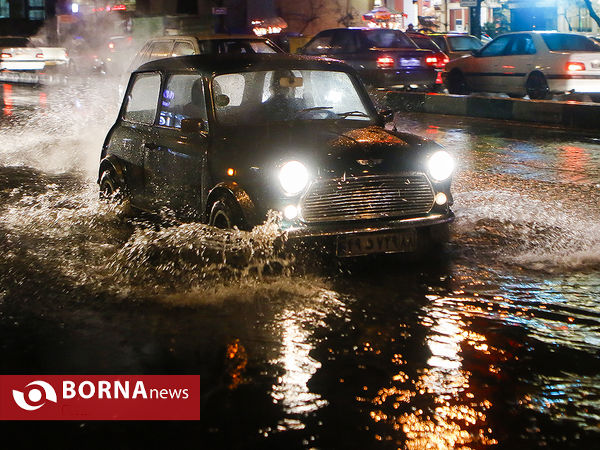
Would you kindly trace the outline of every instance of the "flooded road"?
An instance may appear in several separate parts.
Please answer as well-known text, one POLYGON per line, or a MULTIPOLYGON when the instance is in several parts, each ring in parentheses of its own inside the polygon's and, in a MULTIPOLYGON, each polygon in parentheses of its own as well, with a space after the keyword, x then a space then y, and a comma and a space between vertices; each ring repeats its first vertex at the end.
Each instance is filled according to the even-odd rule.
POLYGON ((3 434, 15 433, 26 447, 42 437, 49 447, 104 448, 107 441, 121 449, 177 444, 183 448, 597 448, 600 435, 600 140, 597 136, 495 121, 425 115, 396 115, 395 126, 436 140, 454 154, 459 164, 454 186, 456 220, 451 243, 440 257, 418 262, 386 257, 346 265, 309 255, 280 252, 275 228, 268 223, 250 233, 217 231, 200 224, 175 224, 129 215, 120 207, 99 203, 95 178, 102 139, 115 117, 114 105, 102 96, 98 85, 44 89, 0 84, 3 97, 0 142, 0 364, 2 374, 201 374, 202 420, 198 423, 36 423, 1 425, 3 434))

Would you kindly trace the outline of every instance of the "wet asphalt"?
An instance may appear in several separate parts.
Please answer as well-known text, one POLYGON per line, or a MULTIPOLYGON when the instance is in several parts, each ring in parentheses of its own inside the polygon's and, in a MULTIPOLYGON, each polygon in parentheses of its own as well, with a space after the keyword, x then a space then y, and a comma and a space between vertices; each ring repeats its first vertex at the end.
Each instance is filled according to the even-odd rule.
POLYGON ((345 263, 307 251, 282 252, 275 244, 277 234, 269 223, 250 233, 220 232, 200 224, 184 224, 130 215, 120 207, 98 202, 95 178, 102 139, 115 116, 114 104, 102 82, 45 88, 0 84, 0 374, 201 374, 201 422, 0 423, 1 434, 18 438, 22 449, 45 443, 46 448, 219 448, 598 448, 600 435, 600 140, 599 135, 480 119, 397 113, 394 126, 436 140, 454 154, 459 164, 453 187, 456 218, 451 242, 441 253, 417 260, 389 256, 345 263))

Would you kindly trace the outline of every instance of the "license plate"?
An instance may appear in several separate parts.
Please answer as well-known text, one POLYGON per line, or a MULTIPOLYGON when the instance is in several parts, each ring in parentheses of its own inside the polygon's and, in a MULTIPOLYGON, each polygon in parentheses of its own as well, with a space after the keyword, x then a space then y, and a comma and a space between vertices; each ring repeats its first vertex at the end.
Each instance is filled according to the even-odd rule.
POLYGON ((591 63, 591 67, 594 68, 600 68, 600 63, 599 61, 595 61, 591 63))
POLYGON ((420 66, 421 63, 419 59, 415 58, 400 58, 400 66, 405 67, 411 67, 420 66))
POLYGON ((417 247, 417 232, 413 229, 387 233, 372 233, 344 236, 338 236, 337 241, 336 255, 342 257, 347 257, 381 253, 395 253, 416 251, 417 247))

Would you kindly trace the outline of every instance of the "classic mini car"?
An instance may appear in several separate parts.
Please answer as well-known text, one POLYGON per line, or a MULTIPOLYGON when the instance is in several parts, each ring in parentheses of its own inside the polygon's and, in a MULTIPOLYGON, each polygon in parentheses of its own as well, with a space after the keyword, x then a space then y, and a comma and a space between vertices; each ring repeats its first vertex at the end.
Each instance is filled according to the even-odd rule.
POLYGON ((420 48, 400 30, 388 29, 358 28, 339 28, 325 30, 318 33, 304 46, 297 51, 301 54, 334 58, 341 60, 355 68, 365 84, 376 88, 381 87, 408 89, 435 90, 437 56, 432 50, 420 48))
POLYGON ((530 99, 547 99, 554 94, 575 93, 590 94, 593 101, 600 101, 600 46, 588 37, 574 33, 542 32, 531 31, 504 34, 496 38, 470 56, 466 56, 450 62, 446 66, 446 72, 442 75, 449 92, 455 94, 467 94, 471 92, 497 92, 506 93, 512 97, 521 97, 528 95, 530 99))
POLYGON ((247 229, 264 222, 270 209, 281 214, 280 228, 291 238, 324 237, 336 246, 338 256, 411 251, 423 244, 446 239, 448 223, 452 221, 450 184, 453 170, 453 158, 437 144, 412 134, 383 129, 384 115, 378 113, 354 70, 339 61, 287 55, 255 55, 197 55, 159 60, 143 65, 132 74, 118 118, 107 135, 102 149, 98 181, 102 197, 111 198, 127 196, 134 207, 148 211, 171 210, 184 219, 199 220, 217 227, 247 229))

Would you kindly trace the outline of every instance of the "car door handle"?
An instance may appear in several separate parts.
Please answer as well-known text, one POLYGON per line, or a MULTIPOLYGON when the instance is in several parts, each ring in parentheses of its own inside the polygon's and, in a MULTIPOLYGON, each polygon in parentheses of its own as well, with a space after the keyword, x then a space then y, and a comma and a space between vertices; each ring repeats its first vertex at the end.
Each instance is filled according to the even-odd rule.
POLYGON ((150 150, 154 150, 158 148, 158 145, 156 143, 148 142, 144 142, 143 146, 150 150))

